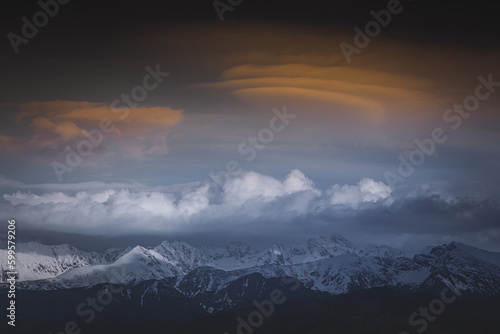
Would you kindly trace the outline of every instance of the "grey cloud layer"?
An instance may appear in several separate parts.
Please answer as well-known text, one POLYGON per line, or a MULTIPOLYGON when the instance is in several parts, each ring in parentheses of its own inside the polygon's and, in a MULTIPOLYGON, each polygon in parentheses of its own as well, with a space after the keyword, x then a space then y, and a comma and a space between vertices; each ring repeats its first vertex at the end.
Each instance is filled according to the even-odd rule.
MULTIPOLYGON (((216 184, 198 183, 159 188, 148 188, 136 184, 126 188, 121 184, 109 185, 97 182, 72 185, 74 189, 83 188, 78 191, 69 191, 69 187, 58 185, 45 185, 48 191, 33 193, 29 190, 30 186, 24 185, 20 190, 3 196, 6 211, 27 222, 33 227, 44 229, 60 229, 89 234, 98 234, 104 231, 119 234, 124 234, 136 232, 177 231, 217 224, 221 221, 235 220, 233 225, 244 224, 254 220, 292 220, 327 210, 333 207, 344 209, 355 209, 366 203, 390 204, 392 190, 384 184, 367 178, 361 179, 357 185, 335 185, 325 191, 318 189, 300 170, 292 170, 283 181, 254 172, 246 172, 237 177, 227 180, 215 197, 211 195, 216 184)), ((11 184, 4 180, 4 186, 11 184)), ((19 182, 11 185, 19 186, 19 182)))
MULTIPOLYGON (((162 187, 148 187, 138 184, 131 185, 94 182, 70 185, 75 189, 71 191, 69 185, 47 184, 40 186, 25 185, 4 195, 1 206, 4 213, 15 218, 31 229, 96 235, 105 234, 109 236, 140 234, 186 235, 194 233, 213 233, 230 231, 234 235, 271 235, 292 238, 308 234, 312 235, 335 232, 344 234, 360 242, 384 243, 418 250, 419 245, 457 240, 492 250, 499 250, 500 238, 500 203, 490 198, 460 198, 444 191, 442 185, 425 185, 409 193, 393 190, 383 183, 365 177, 355 184, 347 185, 336 184, 324 190, 320 189, 299 170, 293 170, 282 180, 254 172, 246 172, 226 182, 215 197, 211 195, 214 184, 201 182, 162 187)), ((3 187, 9 187, 9 182, 2 180, 3 187)))

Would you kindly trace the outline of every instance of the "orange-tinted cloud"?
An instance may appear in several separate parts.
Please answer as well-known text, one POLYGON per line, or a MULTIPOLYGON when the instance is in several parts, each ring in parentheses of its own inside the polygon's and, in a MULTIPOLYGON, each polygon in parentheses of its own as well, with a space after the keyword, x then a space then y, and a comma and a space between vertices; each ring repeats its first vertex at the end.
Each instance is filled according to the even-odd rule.
MULTIPOLYGON (((177 110, 166 107, 139 107, 131 109, 111 109, 108 105, 83 101, 60 101, 34 102, 19 104, 8 104, 19 111, 15 117, 18 123, 27 123, 32 133, 31 138, 23 143, 28 147, 46 148, 47 147, 56 148, 76 140, 85 138, 84 131, 89 131, 93 129, 99 129, 101 120, 110 119, 114 128, 115 139, 114 143, 125 149, 130 148, 130 143, 134 143, 134 155, 140 155, 140 152, 148 152, 155 155, 167 154, 166 140, 168 128, 182 121, 182 110, 177 110)), ((2 136, 0 147, 3 151, 7 145, 13 142, 15 138, 2 136)))
POLYGON ((0 135, 0 151, 10 151, 15 149, 18 145, 19 143, 17 142, 19 141, 14 138, 6 136, 0 135))
MULTIPOLYGON (((396 36, 388 32, 374 38, 368 46, 348 65, 339 47, 340 42, 352 43, 355 33, 351 28, 322 28, 317 26, 258 23, 232 23, 230 27, 206 24, 181 24, 173 26, 154 26, 137 36, 138 44, 158 56, 168 55, 169 59, 179 59, 179 64, 208 70, 210 74, 219 72, 221 76, 199 81, 207 83, 200 87, 220 89, 261 107, 286 104, 286 98, 295 103, 300 100, 300 106, 315 106, 336 116, 345 112, 345 101, 334 100, 336 96, 343 97, 347 94, 371 101, 369 110, 358 107, 357 114, 374 116, 367 119, 406 121, 435 120, 451 105, 462 100, 475 86, 476 76, 493 72, 498 67, 497 61, 500 50, 485 46, 472 49, 466 40, 463 45, 424 42, 416 36, 396 36), (288 95, 294 89, 318 90, 317 94, 288 95), (383 108, 383 112, 375 115, 370 109, 374 104, 383 108), (314 98, 323 96, 325 91, 332 92, 332 99, 314 98), (272 99, 272 92, 280 94, 272 99)), ((308 108, 309 113, 318 108, 308 108)))
POLYGON ((439 98, 423 89, 430 87, 432 83, 422 79, 378 71, 353 68, 341 66, 325 67, 306 64, 260 65, 252 65, 248 64, 233 67, 223 72, 221 77, 226 80, 200 85, 200 87, 222 89, 226 90, 248 102, 276 104, 283 100, 299 105, 301 101, 306 105, 312 105, 338 112, 345 112, 346 108, 369 117, 374 120, 380 120, 394 112, 401 114, 410 111, 414 111, 415 106, 424 109, 428 106, 439 102, 439 98))
POLYGON ((258 87, 254 88, 246 88, 233 91, 233 94, 249 102, 256 100, 265 101, 269 104, 275 103, 274 101, 282 100, 294 105, 304 101, 312 101, 326 105, 333 105, 342 106, 359 110, 363 113, 374 119, 379 119, 382 115, 384 108, 377 101, 352 94, 340 92, 322 90, 318 89, 311 89, 291 87, 258 87))
POLYGON ((25 103, 18 105, 20 112, 17 118, 19 120, 36 116, 43 116, 55 121, 67 121, 90 125, 104 118, 109 118, 116 122, 120 122, 138 125, 141 124, 174 125, 181 121, 182 110, 177 110, 166 107, 137 107, 125 111, 125 109, 113 110, 106 104, 81 101, 74 101, 56 100, 58 101, 36 102, 25 103), (122 116, 126 113, 126 117, 122 116))

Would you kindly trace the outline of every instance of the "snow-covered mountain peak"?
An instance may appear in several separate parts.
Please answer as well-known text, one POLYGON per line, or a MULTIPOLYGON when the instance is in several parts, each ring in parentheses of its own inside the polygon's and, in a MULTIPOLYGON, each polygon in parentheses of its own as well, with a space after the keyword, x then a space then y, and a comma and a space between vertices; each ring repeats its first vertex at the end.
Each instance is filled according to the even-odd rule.
POLYGON ((70 253, 81 252, 74 247, 69 245, 70 244, 49 245, 42 244, 38 242, 34 241, 30 241, 25 243, 17 243, 17 252, 27 253, 44 254, 51 254, 55 253, 57 254, 70 253))
POLYGON ((364 248, 360 250, 359 254, 363 256, 369 256, 385 258, 391 258, 406 257, 404 252, 395 248, 387 246, 386 246, 369 245, 364 248))
POLYGON ((273 245, 262 254, 259 258, 257 262, 257 266, 270 265, 268 264, 286 265, 294 264, 293 263, 291 256, 287 247, 286 247, 278 243, 273 245))
MULTIPOLYGON (((34 288, 45 286, 51 289, 65 287, 89 286, 106 282, 133 284, 147 280, 170 280, 191 293, 199 294, 206 290, 221 291, 231 282, 247 275, 258 274, 266 278, 276 278, 284 275, 298 278, 308 288, 335 293, 342 293, 364 288, 388 286, 404 286, 413 289, 435 288, 436 284, 458 282, 461 291, 478 291, 482 293, 493 293, 500 289, 500 253, 488 252, 456 242, 431 247, 411 258, 407 257, 399 250, 386 246, 368 246, 360 250, 344 237, 333 234, 286 244, 277 243, 264 250, 257 250, 242 242, 234 242, 220 246, 197 246, 177 241, 173 242, 165 241, 152 248, 146 248, 139 245, 123 249, 110 249, 101 254, 81 251, 69 245, 48 246, 33 242, 19 245, 18 262, 17 268, 20 275, 20 281, 41 280, 32 284, 34 288)), ((0 250, 0 261, 7 258, 7 250, 0 250)))
POLYGON ((168 242, 164 241, 159 245, 153 248, 153 250, 165 258, 171 263, 179 267, 181 271, 186 273, 198 267, 205 266, 214 266, 213 262, 204 250, 198 247, 189 244, 185 242, 168 242))
POLYGON ((132 248, 133 247, 128 247, 126 248, 113 248, 109 249, 104 252, 103 257, 104 258, 106 263, 112 263, 114 262, 122 256, 129 252, 132 248))
POLYGON ((438 253, 440 249, 439 247, 443 248, 450 252, 461 252, 487 263, 493 264, 500 267, 500 253, 496 252, 491 252, 461 243, 453 241, 451 243, 436 247, 434 247, 438 249, 434 252, 438 253))
MULTIPOLYGON (((16 249, 16 270, 19 274, 19 281, 53 278, 73 268, 103 263, 106 260, 99 254, 95 252, 87 252, 81 251, 67 244, 59 245, 46 245, 36 242, 29 242, 25 243, 18 243, 16 249)), ((1 248, 0 253, 0 264, 7 264, 7 250, 1 248)))
POLYGON ((316 252, 321 255, 325 257, 330 257, 340 255, 351 254, 356 252, 356 247, 348 240, 342 236, 336 234, 332 234, 327 236, 321 236, 314 238, 310 238, 307 242, 309 248, 311 252, 316 252))
POLYGON ((241 242, 232 242, 222 246, 218 246, 212 245, 203 247, 203 248, 207 255, 212 261, 213 265, 217 268, 226 270, 246 268, 255 266, 260 255, 259 251, 250 247, 249 245, 241 242))
POLYGON ((337 234, 332 234, 325 236, 321 236, 314 238, 310 238, 306 240, 297 241, 289 247, 289 251, 291 258, 291 260, 294 264, 311 262, 323 259, 349 254, 355 254, 359 252, 354 245, 345 238, 337 234))

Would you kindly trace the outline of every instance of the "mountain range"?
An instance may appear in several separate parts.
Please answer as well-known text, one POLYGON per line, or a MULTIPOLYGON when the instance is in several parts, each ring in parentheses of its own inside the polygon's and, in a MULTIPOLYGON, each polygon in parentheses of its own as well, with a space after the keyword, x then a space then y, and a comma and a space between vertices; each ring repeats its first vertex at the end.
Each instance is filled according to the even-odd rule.
MULTIPOLYGON (((124 288, 116 298, 129 309, 143 310, 153 308, 172 309, 169 325, 176 325, 213 315, 218 315, 253 307, 251 302, 267 298, 276 289, 287 292, 288 300, 324 300, 336 296, 360 294, 379 289, 387 289, 405 294, 435 295, 444 288, 448 288, 463 300, 473 300, 498 297, 500 293, 500 253, 490 252, 455 242, 427 248, 411 257, 396 249, 386 246, 372 246, 357 248, 349 240, 339 235, 333 234, 300 241, 289 245, 277 244, 263 250, 258 250, 242 243, 233 242, 223 246, 197 246, 182 242, 163 242, 157 246, 148 248, 139 246, 122 249, 111 249, 101 253, 81 251, 69 245, 50 246, 32 242, 17 245, 17 257, 18 287, 21 298, 36 299, 40 296, 63 305, 91 291, 105 287, 110 283, 124 288), (184 316, 178 313, 175 305, 181 305, 185 312, 184 316)), ((0 263, 6 263, 7 255, 6 250, 0 250, 0 263)), ((41 318, 52 318, 51 323, 58 322, 51 313, 41 318)), ((40 314, 40 309, 25 312, 40 314)), ((1 283, 0 290, 7 288, 7 284, 1 283)))
MULTIPOLYGON (((357 248, 347 238, 333 234, 296 242, 290 245, 276 244, 267 249, 257 250, 244 243, 233 242, 223 246, 197 246, 182 242, 163 242, 155 247, 146 248, 139 246, 122 249, 110 249, 102 253, 81 251, 69 245, 49 246, 34 242, 17 244, 17 270, 21 287, 29 289, 55 289, 85 287, 107 282, 130 285, 149 280, 176 279, 176 286, 182 286, 182 282, 209 271, 214 281, 206 282, 205 289, 223 286, 239 278, 252 274, 258 274, 266 278, 287 276, 297 278, 309 289, 336 294, 376 287, 405 287, 413 290, 420 289, 439 283, 453 286, 460 290, 487 295, 494 295, 500 291, 500 253, 489 252, 456 242, 428 248, 412 257, 406 256, 402 251, 386 246, 372 246, 357 248)), ((7 263, 7 250, 0 250, 0 263, 7 263)))

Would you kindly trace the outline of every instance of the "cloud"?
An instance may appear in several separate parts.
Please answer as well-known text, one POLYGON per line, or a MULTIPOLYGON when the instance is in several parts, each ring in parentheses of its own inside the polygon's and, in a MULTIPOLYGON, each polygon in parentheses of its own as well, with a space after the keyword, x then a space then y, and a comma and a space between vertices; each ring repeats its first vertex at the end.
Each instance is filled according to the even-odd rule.
POLYGON ((15 108, 18 112, 14 119, 20 124, 28 124, 27 130, 31 131, 30 137, 23 142, 23 138, 11 138, 2 136, 0 145, 0 149, 4 150, 8 140, 24 144, 25 148, 46 148, 59 149, 67 145, 73 145, 79 141, 87 139, 84 132, 94 129, 100 129, 102 119, 111 119, 110 127, 114 129, 113 133, 104 134, 104 144, 115 152, 130 157, 141 157, 145 155, 159 156, 169 154, 166 141, 169 128, 181 122, 182 118, 182 111, 165 107, 139 107, 131 109, 112 109, 106 104, 81 101, 67 101, 59 100, 43 102, 33 102, 18 104, 3 104, 1 105, 15 108))
POLYGON ((399 194, 382 182, 363 177, 357 184, 335 184, 322 191, 299 170, 293 170, 281 180, 270 176, 254 172, 247 172, 226 181, 215 196, 212 188, 217 185, 206 182, 196 182, 171 186, 161 186, 151 187, 139 184, 91 182, 72 184, 54 184, 32 185, 0 179, 2 189, 23 189, 6 193, 0 201, 0 208, 5 216, 15 218, 25 229, 35 231, 52 231, 90 235, 123 236, 136 235, 165 236, 182 235, 186 236, 201 235, 206 238, 210 235, 239 235, 241 239, 250 236, 261 238, 300 238, 306 235, 314 235, 334 232, 344 234, 356 241, 394 244, 395 240, 409 246, 412 251, 419 251, 423 245, 441 243, 451 239, 493 250, 499 250, 500 234, 500 201, 490 198, 466 198, 454 196, 436 184, 432 187, 425 186, 415 192, 399 194))
POLYGON ((272 105, 284 100, 291 101, 295 104, 314 104, 335 113, 345 112, 346 107, 350 109, 379 121, 393 114, 400 116, 405 113, 412 112, 417 108, 421 110, 434 105, 442 100, 428 90, 432 83, 418 77, 381 71, 343 66, 321 66, 297 63, 295 64, 267 65, 248 64, 235 66, 224 71, 221 76, 222 81, 199 85, 201 87, 229 90, 234 95, 251 103, 266 103, 272 105))
POLYGON ((11 151, 15 149, 19 144, 18 140, 17 140, 14 138, 7 136, 0 135, 0 151, 11 151))
MULTIPOLYGON (((30 191, 17 191, 3 196, 7 212, 27 222, 30 226, 48 230, 61 228, 75 232, 94 234, 107 230, 111 233, 125 234, 136 232, 151 233, 158 231, 183 230, 187 228, 209 226, 224 221, 232 220, 236 224, 245 224, 252 220, 259 219, 287 220, 310 215, 316 210, 329 210, 340 204, 350 204, 352 209, 356 209, 362 202, 375 202, 390 197, 390 189, 382 183, 363 178, 356 186, 334 186, 335 192, 326 194, 315 187, 313 181, 309 179, 299 170, 292 170, 283 181, 255 172, 246 172, 234 178, 226 180, 218 196, 212 196, 210 191, 214 184, 203 182, 160 188, 150 188, 134 184, 128 189, 120 184, 106 187, 104 183, 91 184, 74 184, 72 193, 67 187, 44 185, 55 190, 42 192, 36 187, 37 194, 30 191), (350 200, 334 202, 333 198, 343 197, 350 200)), ((26 184, 24 189, 31 189, 26 184)))
POLYGON ((246 101, 252 102, 259 101, 265 101, 271 105, 280 101, 287 101, 292 104, 295 105, 308 101, 312 101, 326 105, 333 105, 357 109, 357 112, 366 115, 374 120, 380 119, 384 111, 384 107, 375 100, 365 98, 358 95, 315 89, 308 89, 292 87, 259 87, 255 88, 250 88, 240 89, 233 91, 234 95, 241 98, 246 101))
POLYGON ((59 142, 68 142, 73 139, 82 138, 83 134, 82 133, 83 129, 79 128, 74 122, 66 121, 56 123, 45 117, 36 117, 31 121, 30 128, 35 132, 29 143, 30 145, 36 147, 53 147, 59 142))
POLYGON ((392 191, 391 187, 387 186, 382 182, 377 182, 371 179, 364 178, 359 181, 357 185, 342 185, 344 186, 335 185, 327 192, 331 197, 331 204, 336 205, 346 205, 355 208, 361 203, 368 202, 376 202, 390 199, 392 191))
POLYGON ((15 104, 2 104, 14 107, 19 111, 16 117, 17 122, 27 119, 31 119, 38 116, 43 116, 57 122, 66 121, 71 121, 87 125, 92 125, 104 118, 115 118, 117 122, 137 124, 149 124, 172 125, 178 123, 181 119, 182 111, 173 109, 166 107, 143 107, 139 106, 131 109, 125 109, 113 110, 108 104, 83 101, 54 100, 56 101, 36 101, 27 103, 15 104))
POLYGON ((223 191, 224 201, 235 205, 245 203, 251 201, 260 201, 269 202, 274 200, 279 197, 285 196, 304 191, 310 191, 319 196, 322 192, 314 187, 314 183, 310 180, 299 170, 292 170, 283 182, 281 182, 271 177, 253 172, 248 172, 237 178, 233 178, 224 184, 223 191))

